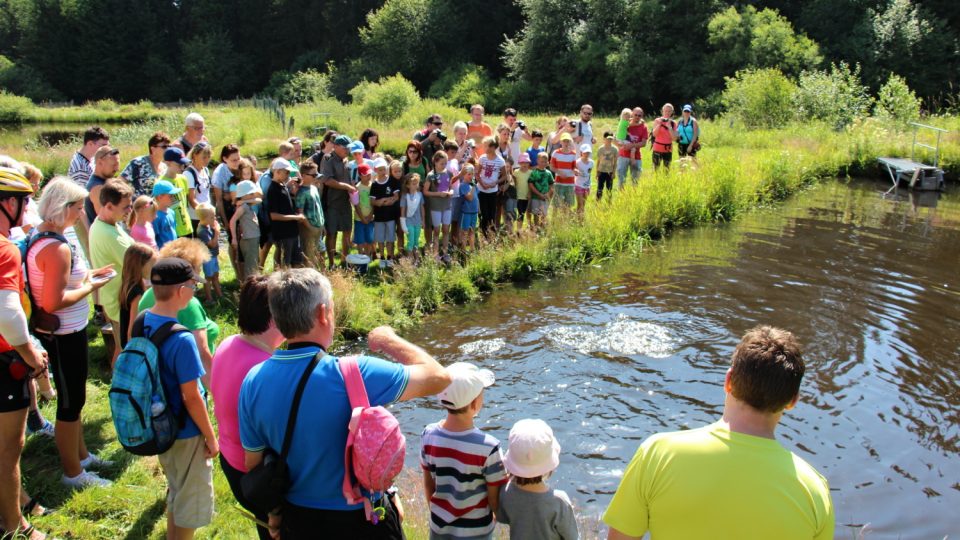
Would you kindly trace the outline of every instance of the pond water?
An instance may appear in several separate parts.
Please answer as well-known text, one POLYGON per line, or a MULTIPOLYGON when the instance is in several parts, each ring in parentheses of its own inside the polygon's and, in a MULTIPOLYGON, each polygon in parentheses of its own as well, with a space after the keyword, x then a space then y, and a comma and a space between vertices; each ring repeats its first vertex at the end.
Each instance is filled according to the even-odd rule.
MULTIPOLYGON (((837 537, 850 538, 868 522, 869 538, 941 538, 960 534, 960 412, 960 193, 884 196, 882 183, 834 181, 812 188, 776 208, 752 213, 730 224, 679 231, 642 254, 625 256, 566 277, 502 289, 480 304, 450 310, 430 318, 409 336, 447 364, 464 359, 492 369, 499 379, 487 392, 478 425, 504 442, 513 423, 524 417, 541 417, 553 427, 563 447, 560 466, 551 484, 570 493, 582 513, 598 517, 610 500, 625 467, 643 439, 656 432, 692 428, 714 421, 722 412, 724 376, 734 347, 745 330, 762 323, 790 329, 803 341, 807 366, 800 404, 784 416, 777 439, 815 466, 830 481, 837 517, 837 537)), ((409 441, 408 465, 416 467, 421 427, 442 417, 439 409, 422 401, 396 407, 409 441)))

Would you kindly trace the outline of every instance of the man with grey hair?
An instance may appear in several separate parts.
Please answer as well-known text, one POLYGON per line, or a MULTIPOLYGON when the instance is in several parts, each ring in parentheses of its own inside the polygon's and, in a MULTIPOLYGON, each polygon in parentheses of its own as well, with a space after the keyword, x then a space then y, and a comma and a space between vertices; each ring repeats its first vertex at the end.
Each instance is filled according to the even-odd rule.
POLYGON ((205 120, 199 113, 191 112, 185 117, 185 130, 183 134, 174 144, 181 147, 185 154, 188 154, 192 147, 199 142, 208 140, 205 136, 205 120))
MULTIPOLYGON (((245 465, 249 471, 262 462, 267 449, 279 455, 293 401, 293 391, 314 357, 320 357, 306 383, 286 462, 289 468, 291 485, 283 505, 270 514, 269 523, 272 533, 279 531, 284 540, 315 538, 318 530, 332 538, 401 539, 403 535, 395 507, 389 495, 380 501, 386 512, 377 525, 368 522, 362 505, 350 505, 343 496, 344 461, 343 456, 352 411, 336 357, 326 353, 335 333, 335 310, 330 282, 315 269, 282 270, 270 277, 268 288, 271 314, 277 327, 287 340, 287 350, 277 350, 271 358, 253 368, 244 380, 239 397, 240 438, 245 451, 245 465)), ((383 326, 370 331, 367 342, 371 351, 384 353, 397 363, 362 355, 357 360, 371 406, 381 406, 400 401, 437 394, 449 385, 450 378, 445 369, 422 349, 397 336, 391 327, 383 326)))

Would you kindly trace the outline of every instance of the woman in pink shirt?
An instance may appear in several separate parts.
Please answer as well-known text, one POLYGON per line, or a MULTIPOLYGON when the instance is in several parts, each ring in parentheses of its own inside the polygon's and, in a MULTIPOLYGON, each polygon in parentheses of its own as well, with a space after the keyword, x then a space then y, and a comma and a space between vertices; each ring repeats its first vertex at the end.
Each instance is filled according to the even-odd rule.
MULTIPOLYGON (((227 338, 219 345, 213 358, 210 389, 214 400, 214 413, 218 424, 221 466, 236 499, 245 508, 249 510, 262 522, 267 522, 267 516, 255 511, 242 495, 241 479, 246 470, 244 462, 244 452, 240 440, 238 414, 238 402, 241 386, 245 377, 253 367, 269 358, 284 340, 272 320, 268 307, 267 276, 255 276, 246 280, 240 289, 238 323, 241 333, 227 338)), ((268 529, 256 526, 260 540, 270 540, 268 529)))

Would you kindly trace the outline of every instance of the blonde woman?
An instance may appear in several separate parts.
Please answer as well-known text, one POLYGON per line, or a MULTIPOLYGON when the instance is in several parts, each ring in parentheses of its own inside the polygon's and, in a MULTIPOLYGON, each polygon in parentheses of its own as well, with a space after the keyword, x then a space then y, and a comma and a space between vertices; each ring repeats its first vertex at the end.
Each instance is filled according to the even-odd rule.
POLYGON ((108 274, 116 275, 111 265, 90 271, 78 243, 69 241, 64 235, 65 229, 74 225, 82 215, 86 190, 65 177, 56 177, 45 187, 37 209, 43 222, 37 227, 37 235, 28 247, 25 261, 35 308, 43 311, 43 324, 38 324, 35 333, 48 353, 58 391, 55 438, 63 472, 62 483, 76 489, 91 486, 105 486, 111 483, 86 469, 113 465, 88 451, 84 441, 81 414, 86 398, 86 384, 88 373, 88 340, 86 331, 90 306, 88 296, 109 282, 108 274))

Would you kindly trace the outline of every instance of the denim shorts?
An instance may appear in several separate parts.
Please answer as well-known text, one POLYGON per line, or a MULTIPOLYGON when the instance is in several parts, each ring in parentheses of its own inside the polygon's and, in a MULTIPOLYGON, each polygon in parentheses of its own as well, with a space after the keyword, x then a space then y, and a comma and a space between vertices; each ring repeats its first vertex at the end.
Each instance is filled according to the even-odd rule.
POLYGON ((477 213, 461 213, 460 226, 461 230, 471 230, 476 228, 477 222, 477 213))
POLYGON ((396 240, 396 222, 393 220, 390 221, 382 222, 374 222, 374 241, 378 243, 393 242, 396 240))
POLYGON ((203 263, 202 267, 203 267, 204 276, 208 278, 212 277, 215 274, 219 273, 220 269, 219 266, 219 262, 217 256, 212 255, 212 258, 207 262, 203 263))
POLYGON ((366 224, 360 221, 354 221, 354 236, 353 243, 357 245, 374 243, 374 222, 366 223, 366 224))

